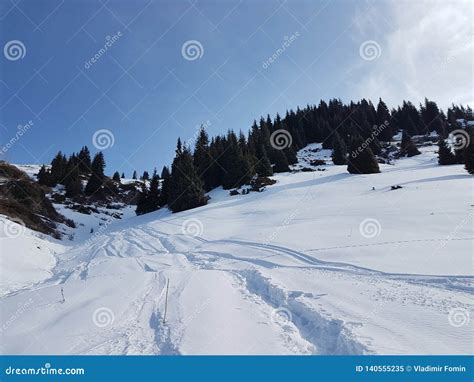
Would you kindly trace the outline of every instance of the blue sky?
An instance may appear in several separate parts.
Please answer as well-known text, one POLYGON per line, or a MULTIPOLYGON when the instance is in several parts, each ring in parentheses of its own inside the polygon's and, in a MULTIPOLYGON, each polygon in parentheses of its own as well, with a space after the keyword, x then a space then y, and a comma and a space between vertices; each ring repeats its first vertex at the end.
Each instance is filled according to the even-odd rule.
POLYGON ((1 40, 3 54, 0 58, 0 143, 15 141, 3 153, 4 159, 17 163, 48 163, 59 149, 70 154, 86 144, 95 152, 93 138, 97 131, 107 130, 114 143, 104 150, 108 173, 150 170, 171 162, 178 136, 191 143, 198 126, 204 123, 212 136, 229 129, 248 131, 254 119, 267 114, 284 113, 288 109, 335 97, 346 101, 366 97, 376 102, 380 96, 392 107, 407 98, 417 104, 426 96, 435 100, 444 108, 452 102, 472 104, 472 4, 468 2, 314 1, 227 0, 217 1, 160 1, 156 0, 122 1, 2 0, 0 4, 1 40), (18 138, 18 127, 30 122, 31 126, 18 138), (20 41, 20 57, 8 49, 20 41))

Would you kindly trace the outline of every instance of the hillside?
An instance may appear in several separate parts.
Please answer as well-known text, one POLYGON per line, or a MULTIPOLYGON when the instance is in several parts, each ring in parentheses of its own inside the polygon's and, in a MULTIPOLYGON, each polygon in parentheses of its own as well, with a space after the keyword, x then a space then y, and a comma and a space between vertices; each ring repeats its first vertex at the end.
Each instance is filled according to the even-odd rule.
POLYGON ((313 169, 278 174, 273 177, 277 182, 263 192, 232 196, 221 188, 211 191, 209 203, 205 206, 174 214, 165 209, 141 216, 126 215, 90 238, 85 230, 73 241, 58 241, 25 229, 21 237, 5 237, 6 220, 0 216, 2 255, 1 303, 2 309, 2 354, 441 354, 469 353, 472 348, 472 324, 468 313, 473 310, 472 236, 472 178, 461 165, 439 166, 433 144, 420 148, 423 154, 380 165, 381 173, 366 175, 347 174, 346 167, 330 165, 329 152, 314 144, 298 151, 299 162, 292 169, 313 169), (310 164, 317 159, 327 160, 327 164, 320 166, 310 164), (170 281, 165 321, 166 285, 170 281))

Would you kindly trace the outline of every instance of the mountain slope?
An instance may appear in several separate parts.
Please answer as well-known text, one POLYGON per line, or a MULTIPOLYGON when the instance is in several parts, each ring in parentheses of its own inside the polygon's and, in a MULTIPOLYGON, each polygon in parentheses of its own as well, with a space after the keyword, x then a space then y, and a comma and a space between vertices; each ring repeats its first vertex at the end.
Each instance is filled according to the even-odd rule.
MULTIPOLYGON (((232 196, 220 189, 214 190, 207 206, 176 214, 164 210, 120 221, 104 230, 103 235, 64 248, 47 267, 51 277, 41 277, 21 288, 10 287, 0 301, 2 313, 1 353, 82 354, 392 354, 443 354, 470 353, 474 330, 468 316, 473 307, 472 244, 472 178, 459 166, 437 166, 434 146, 423 147, 423 155, 397 161, 395 165, 381 165, 382 174, 348 175, 345 166, 313 166, 326 171, 286 173, 276 176, 277 183, 261 193, 232 196), (401 185, 402 189, 392 190, 391 185, 401 185)), ((299 152, 301 162, 309 157, 328 159, 328 152, 313 145, 299 152)), ((3 238, 2 258, 11 258, 15 243, 23 238, 3 238)))

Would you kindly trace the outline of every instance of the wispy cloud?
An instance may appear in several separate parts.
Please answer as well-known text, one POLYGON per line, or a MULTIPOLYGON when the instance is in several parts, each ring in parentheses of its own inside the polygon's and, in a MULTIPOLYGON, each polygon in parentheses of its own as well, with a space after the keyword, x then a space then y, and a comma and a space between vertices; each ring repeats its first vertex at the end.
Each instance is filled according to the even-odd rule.
POLYGON ((377 60, 365 61, 361 58, 356 64, 360 75, 354 83, 354 98, 365 97, 376 101, 380 95, 391 105, 396 105, 403 99, 408 99, 417 104, 423 100, 425 96, 436 101, 444 108, 453 103, 473 104, 473 27, 472 23, 473 3, 466 1, 419 1, 415 2, 393 1, 380 6, 375 5, 357 14, 355 19, 356 31, 355 37, 361 44, 366 40, 375 40, 380 44, 381 53, 377 60))

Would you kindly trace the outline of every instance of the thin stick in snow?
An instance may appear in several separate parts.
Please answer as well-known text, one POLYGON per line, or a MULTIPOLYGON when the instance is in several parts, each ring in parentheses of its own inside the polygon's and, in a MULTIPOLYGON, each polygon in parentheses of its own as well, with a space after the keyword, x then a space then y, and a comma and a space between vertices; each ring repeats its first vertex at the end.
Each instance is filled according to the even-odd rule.
POLYGON ((65 302, 64 291, 62 286, 61 288, 62 302, 63 304, 65 302))
POLYGON ((168 296, 169 284, 169 280, 168 278, 167 283, 165 299, 165 307, 163 319, 163 324, 165 324, 167 311, 167 304, 168 296))

